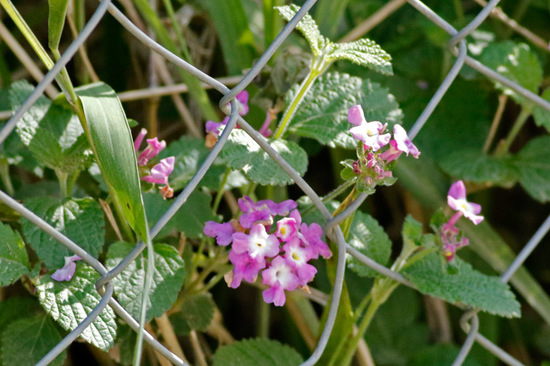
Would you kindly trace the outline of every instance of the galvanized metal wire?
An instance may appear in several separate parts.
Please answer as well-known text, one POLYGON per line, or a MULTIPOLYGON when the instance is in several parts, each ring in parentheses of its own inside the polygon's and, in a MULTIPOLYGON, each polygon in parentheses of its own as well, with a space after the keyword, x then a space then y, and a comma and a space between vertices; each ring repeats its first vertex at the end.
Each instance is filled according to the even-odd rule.
MULTIPOLYGON (((151 230, 151 234, 154 238, 187 200, 219 154, 237 123, 286 173, 304 192, 326 220, 325 234, 337 243, 338 251, 337 271, 330 306, 330 311, 323 331, 314 352, 302 365, 314 365, 322 354, 335 322, 344 279, 346 253, 353 256, 367 266, 381 274, 409 287, 415 287, 400 274, 377 263, 348 245, 338 224, 356 210, 367 196, 362 195, 345 211, 334 218, 316 193, 294 168, 290 166, 244 118, 238 116, 238 108, 235 96, 250 84, 289 35, 306 12, 315 4, 316 0, 308 0, 292 20, 288 23, 261 57, 232 89, 191 65, 159 44, 136 26, 108 0, 102 0, 96 10, 79 35, 69 46, 55 65, 44 77, 29 97, 0 131, 0 143, 4 142, 20 119, 53 81, 59 72, 72 58, 79 48, 87 39, 107 11, 133 36, 145 46, 221 93, 219 104, 222 111, 230 116, 228 124, 204 162, 170 207, 151 230)), ((411 139, 417 135, 434 111, 462 68, 466 64, 491 79, 508 87, 538 105, 550 111, 550 103, 533 93, 468 56, 466 37, 479 27, 497 5, 500 0, 491 0, 470 23, 460 30, 456 29, 419 0, 408 0, 409 4, 450 35, 449 47, 457 59, 434 95, 409 132, 411 139)), ((113 297, 113 287, 110 281, 121 273, 146 247, 141 241, 115 268, 109 271, 97 260, 72 241, 7 194, 0 190, 0 200, 79 256, 102 276, 95 284, 102 297, 101 301, 88 316, 37 364, 46 365, 63 352, 102 311, 108 304, 133 330, 138 331, 139 325, 113 297)), ((522 364, 479 333, 479 322, 476 309, 466 311, 460 323, 468 335, 453 365, 461 365, 475 341, 508 365, 522 364)), ((514 273, 534 250, 550 229, 550 216, 541 226, 501 277, 503 282, 508 282, 514 273)), ((146 332, 144 340, 175 365, 186 365, 183 361, 146 332)))

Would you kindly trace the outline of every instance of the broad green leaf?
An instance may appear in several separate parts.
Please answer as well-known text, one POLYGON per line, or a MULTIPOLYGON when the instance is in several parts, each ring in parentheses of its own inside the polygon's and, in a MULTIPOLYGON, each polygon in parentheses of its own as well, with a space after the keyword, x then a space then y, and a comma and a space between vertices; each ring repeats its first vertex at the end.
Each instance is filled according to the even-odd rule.
MULTIPOLYGON (((62 336, 48 315, 41 315, 35 317, 16 320, 10 323, 7 327, 3 328, 2 334, 2 364, 7 365, 30 366, 34 365, 39 361, 54 347, 62 340, 62 336)), ((52 361, 49 365, 63 365, 68 353, 64 350, 59 356, 52 361)))
MULTIPOLYGON (((20 136, 23 143, 28 146, 38 127, 40 120, 43 118, 51 104, 50 100, 43 96, 41 96, 26 112, 17 124, 16 129, 17 132, 20 136)), ((24 80, 21 80, 13 83, 10 88, 9 95, 10 103, 13 111, 15 111, 19 109, 34 90, 34 86, 24 80)))
MULTIPOLYGON (((99 203, 90 198, 61 200, 53 197, 36 197, 26 201, 25 206, 47 222, 58 231, 64 234, 95 258, 97 258, 103 247, 105 231, 104 215, 99 203)), ((22 231, 28 243, 36 252, 40 259, 44 261, 47 267, 52 270, 64 267, 64 257, 75 255, 71 251, 26 219, 22 219, 22 231)))
MULTIPOLYGON (((514 82, 515 82, 529 90, 536 93, 542 81, 543 71, 537 56, 526 44, 509 41, 489 44, 483 51, 481 55, 481 62, 492 69, 514 82)), ((503 85, 496 83, 497 88, 503 91, 507 95, 511 96, 520 103, 527 103, 528 101, 503 85)))
POLYGON ((39 312, 40 308, 35 298, 27 297, 11 297, 0 301, 0 329, 5 329, 9 323, 22 318, 28 318, 32 315, 39 312))
POLYGON ((251 67, 255 58, 253 34, 249 27, 249 23, 241 1, 211 0, 204 0, 199 3, 207 9, 212 19, 217 32, 229 75, 237 75, 241 74, 243 70, 251 67))
POLYGON ((131 132, 122 105, 115 92, 108 85, 101 83, 95 83, 76 89, 85 115, 85 128, 88 140, 93 150, 104 179, 111 188, 111 192, 120 205, 123 213, 129 224, 143 241, 148 242, 148 232, 144 206, 141 195, 141 189, 136 157, 131 132))
POLYGON ((422 235, 422 224, 414 219, 411 215, 407 215, 404 221, 402 231, 402 237, 405 244, 411 247, 421 245, 422 235))
POLYGON ((213 357, 214 362, 213 366, 255 366, 259 365, 266 366, 295 366, 301 364, 303 360, 300 354, 294 349, 277 341, 266 339, 245 339, 219 348, 213 357))
MULTIPOLYGON (((147 314, 147 321, 162 314, 172 306, 182 286, 185 275, 184 263, 176 249, 166 244, 155 244, 155 265, 152 284, 149 296, 149 304, 147 314)), ((147 267, 147 253, 143 253, 127 267, 124 271, 113 279, 115 293, 119 302, 135 319, 139 317, 147 267)), ((135 246, 129 243, 119 242, 110 246, 107 255, 106 267, 112 270, 135 246)))
POLYGON ((471 265, 458 258, 454 259, 459 273, 450 275, 443 269, 442 256, 438 253, 432 253, 403 270, 402 274, 416 286, 419 291, 425 294, 437 297, 454 304, 462 304, 480 309, 491 314, 512 318, 520 316, 520 305, 515 298, 508 285, 500 281, 498 277, 485 275, 473 269, 471 265))
POLYGON ((170 316, 170 320, 174 328, 175 332, 179 335, 188 335, 191 330, 195 330, 203 332, 206 331, 212 320, 214 313, 215 305, 210 294, 201 294, 193 295, 186 299, 183 303, 180 311, 170 316))
POLYGON ((467 181, 481 183, 490 183, 493 185, 498 185, 507 186, 512 185, 518 180, 518 173, 514 165, 514 157, 509 155, 500 157, 486 155, 477 149, 471 149, 469 150, 459 150, 452 153, 441 161, 441 166, 447 173, 456 178, 462 179, 467 181))
MULTIPOLYGON (((360 252, 382 265, 386 265, 389 259, 391 252, 391 242, 384 230, 373 217, 360 211, 357 211, 353 220, 348 240, 348 244, 360 252)), ((347 266, 359 275, 365 277, 377 276, 377 272, 366 266, 349 254, 347 257, 347 266)))
POLYGON ((391 56, 386 52, 377 44, 373 41, 369 39, 361 39, 356 41, 347 43, 335 43, 331 44, 331 50, 327 56, 327 61, 347 60, 359 65, 373 70, 385 75, 392 75, 391 56))
MULTIPOLYGON (((535 122, 538 126, 544 127, 550 133, 550 111, 539 106, 535 106, 533 109, 533 115, 535 122)), ((545 89, 541 96, 544 99, 550 103, 550 87, 545 89)))
MULTIPOLYGON (((183 136, 178 140, 171 142, 168 147, 163 150, 159 156, 161 158, 175 156, 175 162, 174 169, 170 177, 170 186, 175 190, 183 189, 200 167, 206 158, 210 151, 204 144, 204 139, 185 136, 183 136)), ((204 186, 212 190, 218 190, 220 186, 222 178, 225 173, 226 165, 219 157, 214 163, 200 182, 199 186, 204 186)), ((226 187, 235 188, 249 183, 241 173, 235 171, 230 173, 226 187)))
POLYGON ((519 179, 521 184, 530 195, 537 200, 544 203, 550 201, 550 136, 543 136, 531 140, 519 153, 515 162, 519 173, 519 179))
MULTIPOLYGON (((76 328, 99 303, 101 298, 95 287, 95 282, 101 277, 91 266, 79 261, 76 264, 76 271, 71 281, 54 281, 49 274, 36 279, 36 290, 40 304, 50 316, 60 324, 65 330, 70 331, 76 328)), ((81 334, 82 338, 99 349, 106 351, 114 345, 117 326, 113 310, 107 306, 100 314, 81 334)))
POLYGON ((57 50, 59 46, 60 39, 62 34, 65 21, 65 17, 69 0, 48 0, 49 7, 48 22, 48 28, 49 48, 52 50, 57 50))
MULTIPOLYGON (((328 41, 322 36, 316 23, 310 15, 307 12, 297 25, 296 27, 302 34, 305 38, 309 44, 311 48, 314 55, 320 55, 321 51, 326 45, 328 41)), ((293 3, 292 5, 279 7, 276 8, 280 13, 285 20, 290 21, 299 10, 301 8, 293 3)))
MULTIPOLYGON (((305 137, 314 138, 322 144, 333 146, 338 145, 349 148, 355 148, 356 142, 348 132, 352 126, 347 119, 347 114, 350 107, 358 104, 362 105, 367 121, 379 120, 383 123, 388 123, 390 132, 395 124, 401 124, 402 113, 393 95, 389 94, 388 90, 375 83, 345 74, 337 73, 329 73, 320 77, 307 93, 300 107, 296 112, 287 131, 305 137)), ((292 88, 285 98, 288 104, 294 98, 297 92, 297 88, 292 88)))
POLYGON ((22 276, 26 274, 30 271, 30 265, 27 253, 23 241, 18 233, 13 231, 9 226, 0 223, 0 286, 7 286, 15 282, 22 276))
MULTIPOLYGON (((200 191, 194 191, 182 207, 176 213, 163 228, 156 237, 161 238, 167 236, 175 230, 179 232, 183 232, 187 238, 198 238, 203 236, 203 230, 205 221, 216 220, 216 216, 213 213, 211 207, 211 195, 200 191)), ((164 200, 158 192, 144 194, 143 196, 150 226, 152 227, 172 205, 172 201, 164 200)))
MULTIPOLYGON (((260 147, 247 133, 239 129, 232 131, 228 140, 221 153, 222 157, 232 169, 242 169, 243 173, 252 181, 264 185, 277 185, 292 184, 293 182, 290 178, 260 147)), ((308 163, 307 155, 303 149, 294 142, 277 139, 278 140, 268 140, 273 148, 301 175, 305 173, 308 163)))

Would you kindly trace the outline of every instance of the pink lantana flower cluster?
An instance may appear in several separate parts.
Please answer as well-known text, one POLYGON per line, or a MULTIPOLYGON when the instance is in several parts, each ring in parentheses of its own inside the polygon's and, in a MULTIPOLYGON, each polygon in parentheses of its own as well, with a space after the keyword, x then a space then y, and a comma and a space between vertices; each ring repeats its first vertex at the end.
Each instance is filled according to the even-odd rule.
POLYGON ((420 152, 407 135, 406 131, 399 125, 394 125, 393 132, 393 139, 387 130, 387 125, 377 121, 368 122, 365 118, 363 110, 360 105, 355 105, 348 110, 348 121, 355 126, 349 130, 354 139, 362 143, 362 151, 358 151, 358 157, 360 158, 352 163, 352 168, 355 174, 363 177, 367 186, 373 188, 377 185, 389 185, 393 184, 395 180, 388 165, 404 153, 408 156, 410 153, 414 158, 418 158, 420 152), (384 149, 385 145, 389 148, 384 149))
POLYGON ((249 197, 245 196, 237 201, 242 213, 238 220, 234 220, 224 223, 218 223, 210 220, 206 223, 203 231, 205 235, 216 238, 217 244, 223 246, 232 245, 229 254, 229 260, 234 266, 233 271, 226 275, 226 281, 231 288, 238 288, 243 280, 254 284, 261 271, 262 283, 269 287, 263 291, 264 301, 279 306, 283 306, 286 300, 285 291, 293 291, 299 287, 307 291, 307 284, 312 281, 317 271, 315 267, 307 262, 320 256, 324 258, 331 258, 331 252, 328 246, 322 239, 323 230, 316 222, 309 225, 302 222, 300 213, 296 210, 297 204, 292 200, 287 200, 280 203, 276 203, 270 200, 261 200, 256 203, 249 197))
MULTIPOLYGON (((168 183, 168 179, 174 168, 175 159, 173 156, 162 159, 157 163, 153 159, 166 147, 166 143, 164 140, 159 142, 157 137, 154 138, 146 140, 147 146, 138 156, 137 160, 141 178, 141 180, 152 184, 163 185, 162 187, 159 187, 161 193, 164 199, 173 197, 173 190, 168 183)), ((136 139, 134 145, 136 153, 138 152, 145 136, 147 135, 147 129, 142 129, 136 139)))
POLYGON ((447 198, 448 205, 456 212, 447 223, 443 225, 441 232, 441 239, 443 243, 442 250, 447 261, 450 262, 454 259, 456 252, 459 248, 469 245, 469 239, 460 235, 460 231, 455 225, 459 218, 463 216, 469 219, 476 225, 483 221, 484 217, 479 215, 482 207, 478 204, 466 201, 466 189, 463 181, 458 181, 450 186, 447 198))

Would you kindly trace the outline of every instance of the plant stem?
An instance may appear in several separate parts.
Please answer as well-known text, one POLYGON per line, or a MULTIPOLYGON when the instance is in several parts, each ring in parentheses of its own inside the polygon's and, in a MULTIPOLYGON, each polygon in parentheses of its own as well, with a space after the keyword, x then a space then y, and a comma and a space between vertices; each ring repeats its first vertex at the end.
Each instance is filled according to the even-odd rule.
POLYGON ((483 152, 487 153, 492 143, 497 130, 500 123, 502 119, 502 115, 504 111, 508 97, 507 95, 503 94, 499 96, 499 101, 497 109, 491 125, 489 133, 483 147, 483 152))
POLYGON ((528 118, 531 115, 532 109, 531 107, 523 107, 520 113, 516 119, 512 128, 508 135, 502 144, 496 149, 495 154, 497 156, 501 156, 505 155, 508 151, 511 145, 528 118))
POLYGON ((303 99, 313 84, 316 79, 321 73, 313 67, 315 63, 316 58, 314 57, 312 61, 312 66, 308 75, 304 80, 300 86, 299 90, 294 99, 286 110, 284 115, 280 123, 274 136, 275 139, 282 137, 283 134, 288 126, 288 124, 292 118, 303 99))
POLYGON ((11 180, 9 173, 9 163, 4 159, 0 159, 0 178, 1 178, 4 185, 4 187, 7 193, 11 196, 13 196, 15 192, 11 180))
POLYGON ((213 212, 215 213, 217 212, 224 192, 224 188, 227 182, 229 175, 231 172, 231 168, 227 167, 221 183, 215 198, 213 206, 213 212))
POLYGON ((266 303, 263 299, 262 292, 258 291, 258 315, 256 331, 257 337, 262 338, 269 338, 269 333, 270 311, 270 304, 266 303))
POLYGON ((69 196, 67 180, 68 182, 68 174, 64 172, 59 170, 55 170, 56 175, 59 181, 62 198, 68 198, 69 196))

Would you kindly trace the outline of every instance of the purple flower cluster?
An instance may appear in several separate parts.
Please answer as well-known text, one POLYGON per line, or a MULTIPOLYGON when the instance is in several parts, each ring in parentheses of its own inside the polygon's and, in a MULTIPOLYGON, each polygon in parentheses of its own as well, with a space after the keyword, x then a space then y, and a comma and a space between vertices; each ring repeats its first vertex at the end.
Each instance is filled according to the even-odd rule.
POLYGON ((205 235, 215 238, 219 246, 227 246, 232 243, 229 258, 235 269, 225 277, 229 287, 238 288, 243 280, 253 284, 262 270, 262 283, 269 287, 263 291, 264 301, 281 307, 286 301, 285 290, 292 291, 299 287, 307 289, 307 285, 314 277, 317 271, 308 261, 319 257, 328 258, 332 255, 328 246, 322 239, 322 229, 316 222, 309 225, 302 222, 300 213, 296 210, 297 204, 292 200, 287 200, 280 203, 276 203, 270 200, 261 200, 256 203, 249 197, 245 196, 237 201, 242 214, 239 219, 224 223, 218 223, 210 220, 206 223, 203 231, 205 235), (276 222, 275 217, 282 217, 276 222))
MULTIPOLYGON (((156 137, 152 139, 147 139, 147 146, 139 155, 137 159, 138 165, 140 171, 141 179, 149 183, 163 185, 163 187, 160 187, 160 191, 164 199, 173 197, 173 189, 169 186, 168 179, 174 168, 175 159, 173 156, 161 160, 155 164, 149 161, 154 158, 166 147, 166 141, 159 141, 156 137)), ((138 151, 147 133, 147 129, 142 129, 136 139, 134 145, 136 153, 138 151)))
POLYGON ((387 164, 397 159, 404 152, 408 157, 409 153, 416 159, 421 153, 408 137, 406 131, 399 125, 394 125, 393 134, 393 139, 391 139, 391 134, 386 132, 387 124, 383 124, 379 121, 367 122, 364 115, 363 108, 359 105, 355 105, 348 110, 348 121, 355 126, 350 129, 352 136, 363 144, 363 151, 359 159, 353 163, 353 169, 356 175, 360 175, 364 178, 367 185, 384 184, 388 182, 388 178, 392 179, 392 171, 387 168, 387 164), (382 147, 389 145, 389 148, 382 152, 382 147))
POLYGON ((457 250, 462 247, 469 245, 469 241, 468 238, 459 235, 459 230, 455 225, 458 219, 462 216, 464 216, 470 220, 476 225, 483 221, 484 217, 479 215, 481 208, 479 204, 468 202, 466 199, 466 190, 463 181, 458 181, 450 186, 447 198, 448 205, 456 212, 447 223, 443 225, 441 232, 441 239, 443 242, 442 250, 445 257, 448 262, 453 260, 457 250))

